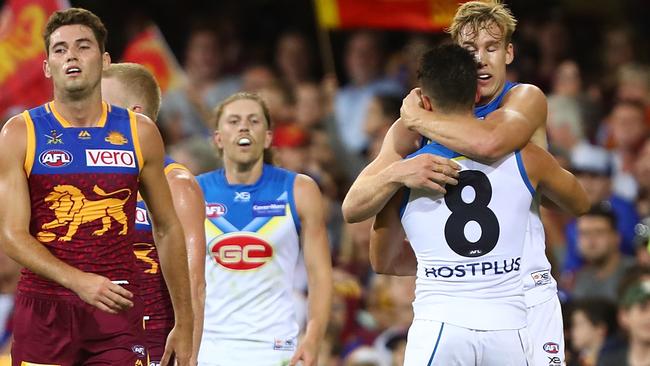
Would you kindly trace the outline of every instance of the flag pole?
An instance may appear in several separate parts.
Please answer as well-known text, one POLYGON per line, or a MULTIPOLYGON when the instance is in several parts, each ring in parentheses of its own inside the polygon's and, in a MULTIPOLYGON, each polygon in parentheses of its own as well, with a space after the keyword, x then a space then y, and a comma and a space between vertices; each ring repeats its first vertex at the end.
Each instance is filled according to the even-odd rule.
POLYGON ((331 74, 336 76, 336 69, 333 51, 329 31, 329 29, 325 27, 322 23, 318 13, 319 7, 318 0, 313 0, 312 3, 313 3, 317 29, 317 35, 321 59, 323 63, 323 67, 326 74, 331 74))

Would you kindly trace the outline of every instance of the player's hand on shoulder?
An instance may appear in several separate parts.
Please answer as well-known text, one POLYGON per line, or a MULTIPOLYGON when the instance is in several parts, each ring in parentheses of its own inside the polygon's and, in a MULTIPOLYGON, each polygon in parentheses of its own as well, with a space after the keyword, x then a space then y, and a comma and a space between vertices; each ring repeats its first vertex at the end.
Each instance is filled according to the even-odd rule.
POLYGON ((161 361, 160 366, 190 366, 192 357, 192 327, 179 327, 177 324, 170 332, 167 338, 164 352, 161 361))
POLYGON ((420 117, 421 113, 425 111, 421 99, 421 88, 414 88, 403 100, 402 105, 400 109, 400 118, 402 122, 408 129, 413 130, 417 130, 420 121, 420 117))
POLYGON ((444 187, 448 184, 453 185, 458 184, 458 178, 460 166, 451 160, 446 158, 431 154, 421 154, 414 157, 402 160, 395 163, 391 166, 395 179, 405 186, 412 189, 423 189, 444 194, 446 191, 444 187))
POLYGON ((111 314, 115 314, 128 309, 134 306, 132 301, 133 297, 132 293, 121 286, 112 282, 108 278, 92 273, 82 272, 71 289, 85 302, 111 314))

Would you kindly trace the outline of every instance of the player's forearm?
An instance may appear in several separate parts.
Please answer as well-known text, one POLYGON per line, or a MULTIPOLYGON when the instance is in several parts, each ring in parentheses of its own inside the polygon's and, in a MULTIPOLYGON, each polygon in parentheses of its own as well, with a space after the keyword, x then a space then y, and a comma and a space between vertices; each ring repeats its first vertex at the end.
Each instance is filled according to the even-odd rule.
POLYGON ((169 291, 175 315, 176 326, 183 326, 192 327, 193 323, 193 315, 190 286, 187 253, 184 241, 182 229, 179 223, 167 228, 163 227, 158 229, 154 228, 154 240, 156 244, 160 259, 162 272, 169 291))
POLYGON ((509 144, 495 131, 496 124, 484 121, 480 121, 470 116, 448 115, 444 115, 422 110, 421 113, 412 128, 416 130, 422 135, 447 147, 452 150, 476 160, 483 161, 492 161, 497 160, 508 153, 517 149, 509 144))
POLYGON ((342 210, 345 221, 349 223, 354 223, 363 221, 374 216, 385 206, 388 201, 402 185, 390 172, 390 166, 376 174, 357 178, 347 194, 342 205, 342 210))
POLYGON ((205 282, 202 287, 196 288, 192 287, 194 323, 193 326, 193 354, 195 360, 198 356, 198 354, 200 347, 204 321, 205 293, 205 282))
POLYGON ((326 329, 331 307, 332 289, 332 279, 331 268, 323 268, 313 273, 309 273, 308 284, 309 291, 308 298, 308 319, 305 333, 305 337, 319 344, 323 339, 326 329))
POLYGON ((3 236, 1 249, 10 257, 18 263, 36 274, 47 279, 57 283, 64 287, 74 291, 75 280, 82 271, 64 262, 57 258, 42 244, 28 233, 3 236))

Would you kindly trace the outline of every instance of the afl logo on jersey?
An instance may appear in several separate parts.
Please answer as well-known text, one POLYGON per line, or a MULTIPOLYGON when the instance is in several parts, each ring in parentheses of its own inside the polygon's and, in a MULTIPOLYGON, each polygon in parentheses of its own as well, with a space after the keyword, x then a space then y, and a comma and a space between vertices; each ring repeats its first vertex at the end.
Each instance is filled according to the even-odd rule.
POLYGON ((220 203, 207 203, 206 206, 206 217, 209 218, 217 218, 226 214, 227 210, 226 206, 220 203))
POLYGON ((553 342, 548 342, 543 345, 543 350, 548 353, 552 354, 556 354, 559 352, 560 348, 558 344, 553 342))
POLYGON ((63 167, 69 165, 73 159, 72 154, 67 151, 63 150, 48 150, 41 153, 39 157, 39 161, 42 165, 55 168, 63 167))
POLYGON ((136 207, 136 211, 135 220, 136 224, 145 225, 150 225, 148 219, 147 210, 139 207, 136 207))
POLYGON ((224 235, 214 239, 209 246, 210 250, 210 254, 218 264, 228 269, 235 270, 250 270, 258 268, 264 265, 272 259, 273 253, 273 249, 271 245, 261 238, 250 234, 233 233, 224 235))

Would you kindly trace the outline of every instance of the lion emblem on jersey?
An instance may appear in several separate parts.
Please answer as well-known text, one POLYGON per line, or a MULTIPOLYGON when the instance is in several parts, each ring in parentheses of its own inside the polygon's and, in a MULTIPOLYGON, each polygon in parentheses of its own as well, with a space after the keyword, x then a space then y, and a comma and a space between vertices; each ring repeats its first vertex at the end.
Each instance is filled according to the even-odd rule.
MULTIPOLYGON (((122 225, 119 235, 126 235, 128 230, 127 216, 124 212, 124 205, 131 195, 131 189, 122 189, 108 193, 96 185, 92 188, 95 193, 106 198, 95 200, 88 200, 79 188, 69 185, 56 185, 43 201, 50 204, 49 208, 54 211, 56 219, 43 225, 41 230, 47 230, 67 225, 68 229, 66 235, 59 238, 58 241, 70 241, 77 231, 80 225, 101 219, 102 228, 94 231, 93 236, 101 236, 111 228, 112 220, 122 225), (112 197, 123 192, 127 192, 126 198, 122 199, 112 197)), ((40 241, 45 242, 53 241, 56 237, 52 232, 42 231, 36 236, 40 241)))

